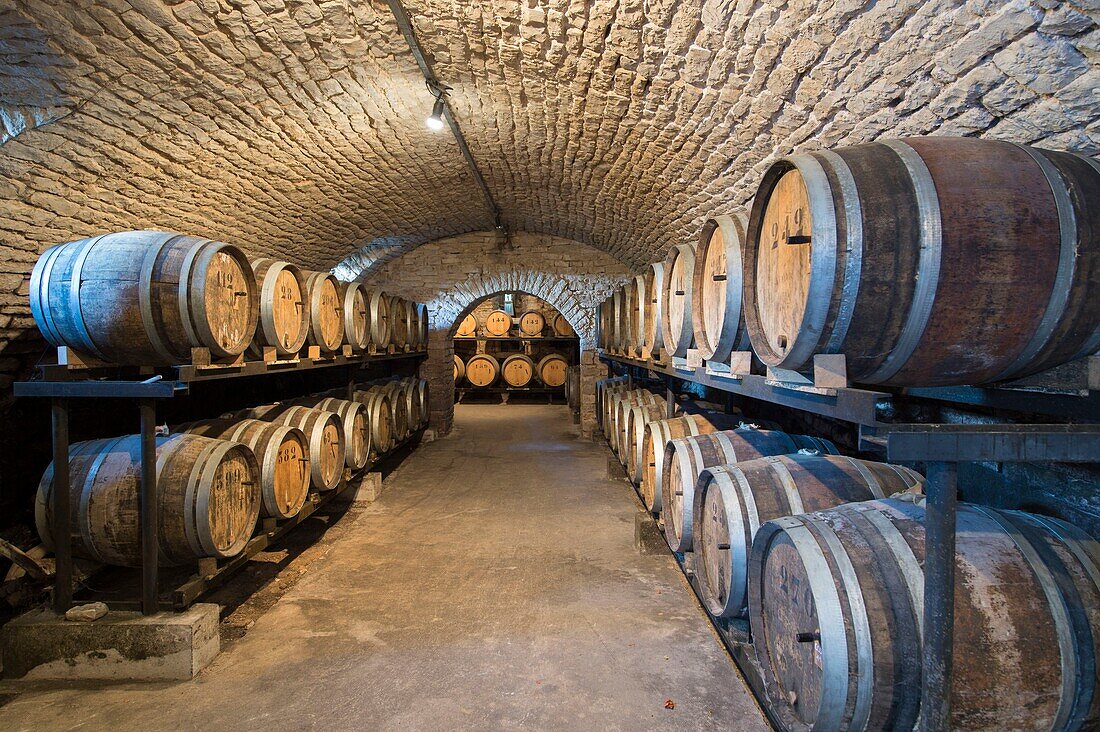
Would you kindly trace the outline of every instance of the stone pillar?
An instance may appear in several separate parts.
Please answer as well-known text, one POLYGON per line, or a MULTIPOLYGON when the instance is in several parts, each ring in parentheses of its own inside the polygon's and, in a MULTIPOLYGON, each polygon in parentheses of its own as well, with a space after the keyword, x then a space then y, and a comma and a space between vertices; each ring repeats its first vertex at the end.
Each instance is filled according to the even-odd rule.
POLYGON ((583 437, 590 438, 597 428, 596 415, 596 403, 595 382, 599 379, 606 377, 606 366, 599 360, 595 350, 586 347, 581 353, 580 380, 580 396, 581 432, 583 437))
POLYGON ((453 371, 454 344, 448 327, 444 328, 433 328, 429 333, 428 357, 421 368, 422 377, 429 381, 430 389, 430 420, 429 425, 439 437, 446 434, 452 429, 454 414, 454 393, 455 387, 453 371))

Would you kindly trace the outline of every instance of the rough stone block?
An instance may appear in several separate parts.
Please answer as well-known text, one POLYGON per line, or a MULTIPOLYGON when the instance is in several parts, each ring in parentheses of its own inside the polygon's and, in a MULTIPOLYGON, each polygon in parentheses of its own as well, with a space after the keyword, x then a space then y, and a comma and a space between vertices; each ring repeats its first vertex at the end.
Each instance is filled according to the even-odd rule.
POLYGON ((220 650, 219 625, 219 605, 201 602, 182 612, 163 612, 149 617, 136 612, 112 612, 93 622, 71 622, 48 610, 33 611, 13 620, 4 627, 0 639, 5 676, 10 678, 47 679, 178 680, 191 679, 214 659, 220 650))
POLYGON ((352 503, 370 503, 375 501, 381 496, 384 485, 381 472, 369 472, 362 477, 357 486, 350 487, 338 496, 340 501, 352 503))

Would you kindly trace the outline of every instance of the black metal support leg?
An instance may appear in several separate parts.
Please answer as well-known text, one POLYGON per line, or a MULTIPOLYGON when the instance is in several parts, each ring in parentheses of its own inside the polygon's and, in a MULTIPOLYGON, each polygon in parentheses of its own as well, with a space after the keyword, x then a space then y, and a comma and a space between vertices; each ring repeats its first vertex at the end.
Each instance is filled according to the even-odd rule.
POLYGON ((933 462, 928 464, 927 496, 925 520, 926 540, 924 603, 924 643, 922 665, 922 731, 927 732, 946 732, 950 726, 955 564, 957 482, 957 463, 933 462))
POLYGON ((139 403, 141 430, 141 497, 140 514, 142 545, 142 613, 146 615, 155 614, 159 610, 158 573, 159 552, 157 522, 159 511, 159 498, 157 490, 156 469, 156 414, 154 399, 142 399, 139 403))
POLYGON ((56 563, 53 608, 58 613, 64 613, 71 607, 73 568, 71 545, 71 494, 68 455, 69 451, 68 404, 66 399, 54 398, 51 407, 54 475, 51 502, 53 520, 51 529, 56 563))

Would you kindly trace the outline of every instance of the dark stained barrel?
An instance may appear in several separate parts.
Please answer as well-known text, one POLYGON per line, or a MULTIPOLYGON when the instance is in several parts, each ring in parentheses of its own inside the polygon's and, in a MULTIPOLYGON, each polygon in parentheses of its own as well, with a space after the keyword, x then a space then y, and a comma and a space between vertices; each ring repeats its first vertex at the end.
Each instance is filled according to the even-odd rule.
MULTIPOLYGON (((844 505, 825 511, 765 522, 755 537, 749 564, 749 612, 755 645, 774 714, 788 730, 913 730, 920 716, 925 542, 923 499, 905 494, 896 498, 844 505)), ((1095 729, 1100 725, 1097 660, 1100 655, 1100 545, 1078 528, 1053 518, 960 503, 956 523, 956 579, 954 599, 954 654, 950 730, 1095 729)))
POLYGON ((728 216, 717 216, 705 222, 696 255, 692 284, 692 322, 696 347, 703 359, 726 363, 733 351, 747 351, 750 347, 742 309, 742 280, 743 272, 741 253, 745 237, 743 223, 739 218, 728 216))
POLYGON ((104 361, 131 365, 171 365, 191 362, 191 348, 208 348, 215 357, 237 356, 247 349, 255 333, 259 309, 259 299, 254 273, 244 254, 234 246, 201 238, 156 231, 131 231, 107 234, 51 247, 39 257, 32 271, 29 292, 31 312, 45 340, 56 346, 66 346, 104 361))
POLYGON ((761 458, 703 470, 697 482, 692 513, 696 576, 704 606, 715 617, 736 617, 744 614, 747 601, 747 565, 753 537, 763 522, 786 516, 824 510, 846 503, 870 500, 922 488, 924 481, 921 475, 905 467, 835 455, 794 454, 761 458))
POLYGON ((745 318, 754 350, 766 365, 791 369, 809 368, 816 353, 845 354, 849 378, 857 382, 903 386, 981 384, 1026 376, 1096 352, 1100 346, 1100 163, 1087 157, 992 140, 942 137, 917 137, 793 156, 775 162, 764 175, 752 208, 744 254, 745 318))
POLYGON ((666 444, 663 465, 662 517, 664 521, 666 537, 675 551, 692 551, 694 541, 692 536, 694 497, 697 480, 704 469, 768 456, 795 453, 802 449, 832 454, 838 453, 836 446, 827 440, 806 435, 790 434, 777 430, 765 430, 752 427, 740 427, 735 429, 675 439, 666 444))
MULTIPOLYGON (((228 558, 240 553, 253 533, 260 508, 260 469, 252 450, 240 443, 188 434, 178 434, 156 438, 159 565, 190 564, 204 557, 228 558)), ((141 437, 136 434, 115 438, 72 443, 69 453, 72 552, 76 555, 111 565, 141 567, 140 494, 141 437)), ((40 481, 35 507, 37 529, 45 547, 53 549, 51 501, 54 470, 52 462, 40 481)))

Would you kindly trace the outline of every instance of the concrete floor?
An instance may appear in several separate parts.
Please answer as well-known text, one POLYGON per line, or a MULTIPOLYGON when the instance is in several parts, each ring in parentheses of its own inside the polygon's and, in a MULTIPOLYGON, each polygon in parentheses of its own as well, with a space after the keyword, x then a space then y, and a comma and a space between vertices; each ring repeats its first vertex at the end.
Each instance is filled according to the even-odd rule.
POLYGON ((580 440, 564 406, 458 406, 455 430, 444 439, 423 446, 388 478, 382 500, 344 516, 330 551, 316 559, 197 679, 186 683, 116 685, 67 689, 10 681, 1 684, 0 730, 114 729, 439 730, 525 727, 532 729, 767 729, 763 717, 669 555, 641 555, 634 547, 634 517, 638 507, 626 482, 605 479, 608 453, 602 446, 580 440))

